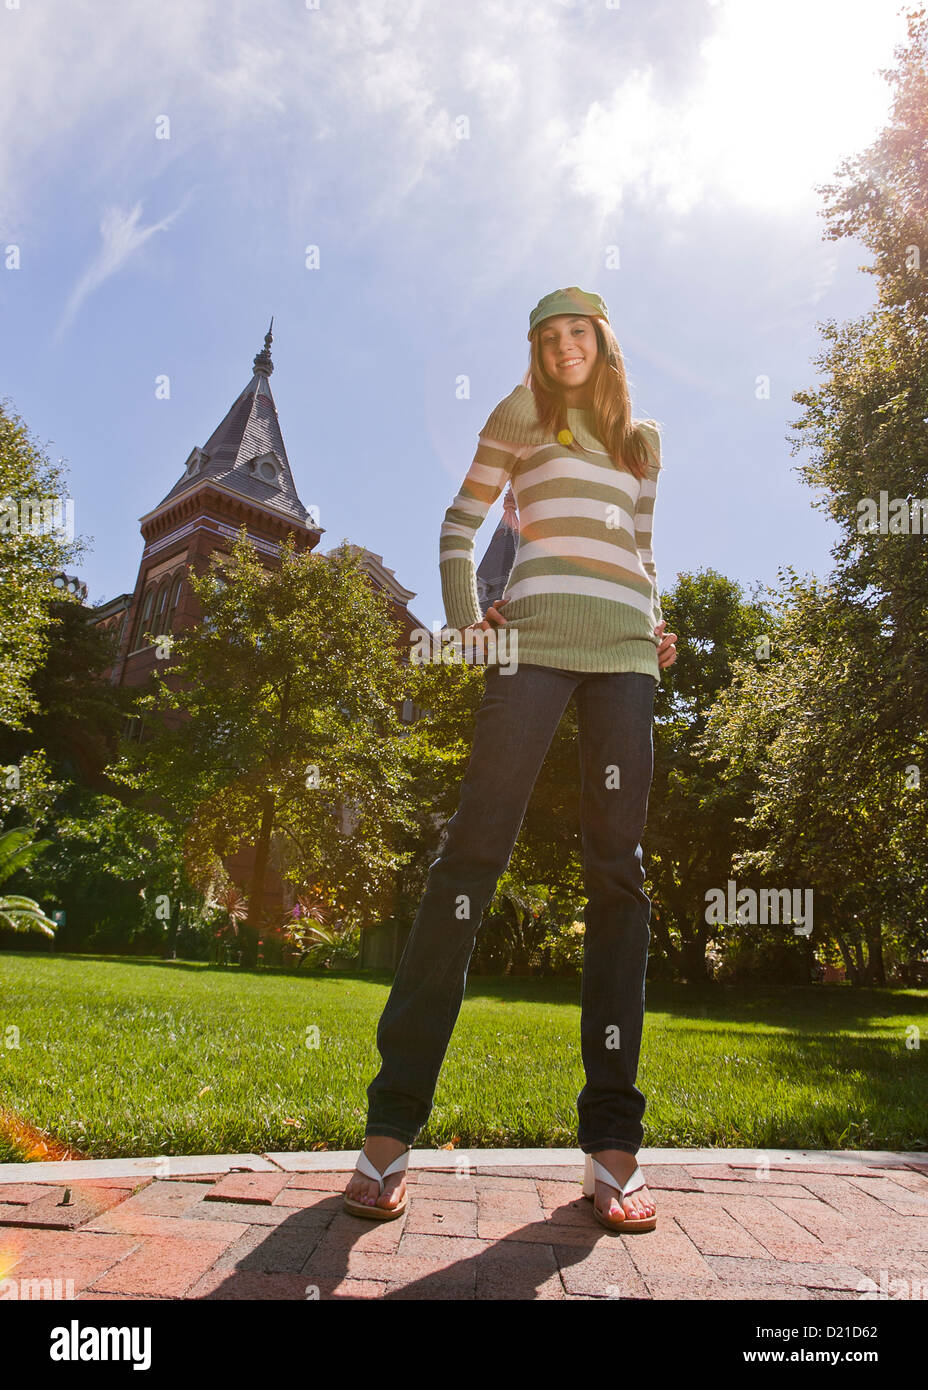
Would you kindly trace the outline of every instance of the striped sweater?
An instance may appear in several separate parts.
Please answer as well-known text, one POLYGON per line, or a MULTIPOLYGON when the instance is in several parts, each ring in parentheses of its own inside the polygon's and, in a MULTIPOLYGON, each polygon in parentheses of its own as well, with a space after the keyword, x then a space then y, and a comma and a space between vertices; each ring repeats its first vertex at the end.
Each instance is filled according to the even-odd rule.
POLYGON ((493 410, 480 433, 474 460, 441 525, 439 563, 446 622, 450 628, 464 628, 482 620, 476 585, 474 550, 476 532, 507 483, 511 483, 519 516, 519 547, 503 596, 511 600, 501 611, 508 631, 517 630, 517 662, 584 672, 641 672, 660 680, 654 629, 662 619, 657 575, 652 552, 652 523, 660 461, 660 437, 654 422, 638 422, 651 456, 647 478, 639 480, 627 468, 618 469, 594 433, 592 411, 569 407, 566 418, 575 442, 567 448, 541 429, 531 389, 521 384, 493 410))

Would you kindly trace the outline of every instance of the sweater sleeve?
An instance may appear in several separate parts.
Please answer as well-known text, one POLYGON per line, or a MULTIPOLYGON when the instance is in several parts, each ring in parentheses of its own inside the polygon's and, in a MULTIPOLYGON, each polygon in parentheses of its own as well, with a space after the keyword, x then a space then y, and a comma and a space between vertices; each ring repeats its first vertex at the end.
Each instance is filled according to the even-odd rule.
POLYGON ((495 440, 481 432, 474 458, 457 494, 445 514, 440 531, 439 564, 446 623, 449 627, 461 629, 481 621, 483 617, 478 598, 474 558, 475 536, 487 513, 510 479, 521 452, 520 446, 495 440))
POLYGON ((655 628, 663 620, 658 577, 653 554, 653 523, 659 473, 662 469, 661 456, 661 442, 658 430, 652 426, 646 426, 645 431, 657 457, 652 458, 647 477, 642 480, 634 519, 636 544, 642 564, 652 583, 652 604, 655 628))

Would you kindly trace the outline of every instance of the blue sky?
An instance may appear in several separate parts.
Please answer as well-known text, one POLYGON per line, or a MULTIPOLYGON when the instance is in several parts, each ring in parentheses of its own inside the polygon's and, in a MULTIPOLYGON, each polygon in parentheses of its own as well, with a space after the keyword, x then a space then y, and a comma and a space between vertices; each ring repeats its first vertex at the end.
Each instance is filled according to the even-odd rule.
MULTIPOLYGON (((779 565, 825 573, 835 529, 793 470, 791 394, 816 382, 817 321, 855 317, 873 302, 863 246, 823 240, 816 184, 833 182, 839 162, 873 141, 889 112, 893 45, 905 40, 904 7, 882 0, 851 8, 841 0, 611 0, 496 0, 353 3, 295 0, 174 0, 128 5, 110 0, 10 0, 0 11, 0 247, 19 247, 19 269, 0 268, 0 389, 53 459, 64 458, 86 555, 78 567, 93 603, 133 588, 142 550, 137 520, 165 495, 247 382, 271 315, 275 315, 272 386, 299 494, 325 525, 324 550, 346 537, 375 551, 416 596, 409 607, 427 627, 442 617, 438 564, 439 524, 472 459, 478 428, 526 370, 528 312, 549 290, 574 283, 603 295, 627 364, 635 414, 661 421, 665 467, 655 518, 655 556, 664 589, 677 573, 711 565, 743 583, 773 582, 779 565), (770 378, 770 399, 756 399, 757 377, 770 378), (171 398, 156 398, 156 379, 167 375, 171 398), (318 268, 307 268, 306 247, 318 246, 318 268)), ((477 536, 478 560, 503 509, 499 499, 477 536)))

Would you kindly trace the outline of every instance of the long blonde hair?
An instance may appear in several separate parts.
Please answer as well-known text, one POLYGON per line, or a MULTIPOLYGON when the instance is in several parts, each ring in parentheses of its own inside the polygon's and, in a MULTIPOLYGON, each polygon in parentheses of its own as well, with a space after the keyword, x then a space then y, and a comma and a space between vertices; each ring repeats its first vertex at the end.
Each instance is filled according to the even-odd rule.
MULTIPOLYGON (((595 433, 603 443, 617 468, 624 466, 640 480, 648 475, 651 449, 643 433, 632 420, 631 402, 623 357, 617 340, 608 322, 599 316, 586 315, 594 326, 598 351, 592 374, 592 413, 595 433)), ((567 407, 558 384, 549 376, 542 363, 540 329, 543 321, 531 335, 530 364, 523 383, 534 393, 539 419, 544 428, 555 434, 567 427, 567 407)))

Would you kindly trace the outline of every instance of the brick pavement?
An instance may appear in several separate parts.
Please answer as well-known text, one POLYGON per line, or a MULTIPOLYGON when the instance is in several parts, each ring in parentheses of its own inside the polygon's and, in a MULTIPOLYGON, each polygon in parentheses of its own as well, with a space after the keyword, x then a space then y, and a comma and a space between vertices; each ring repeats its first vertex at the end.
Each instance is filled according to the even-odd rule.
POLYGON ((577 1151, 452 1153, 414 1150, 408 1175, 410 1200, 403 1218, 368 1223, 343 1212, 340 1197, 356 1155, 315 1153, 0 1165, 0 1280, 15 1280, 15 1297, 103 1299, 518 1299, 857 1300, 869 1289, 893 1296, 928 1298, 928 1155, 716 1150, 642 1150, 638 1156, 659 1212, 656 1232, 616 1235, 599 1226, 581 1195, 582 1155, 577 1151))

